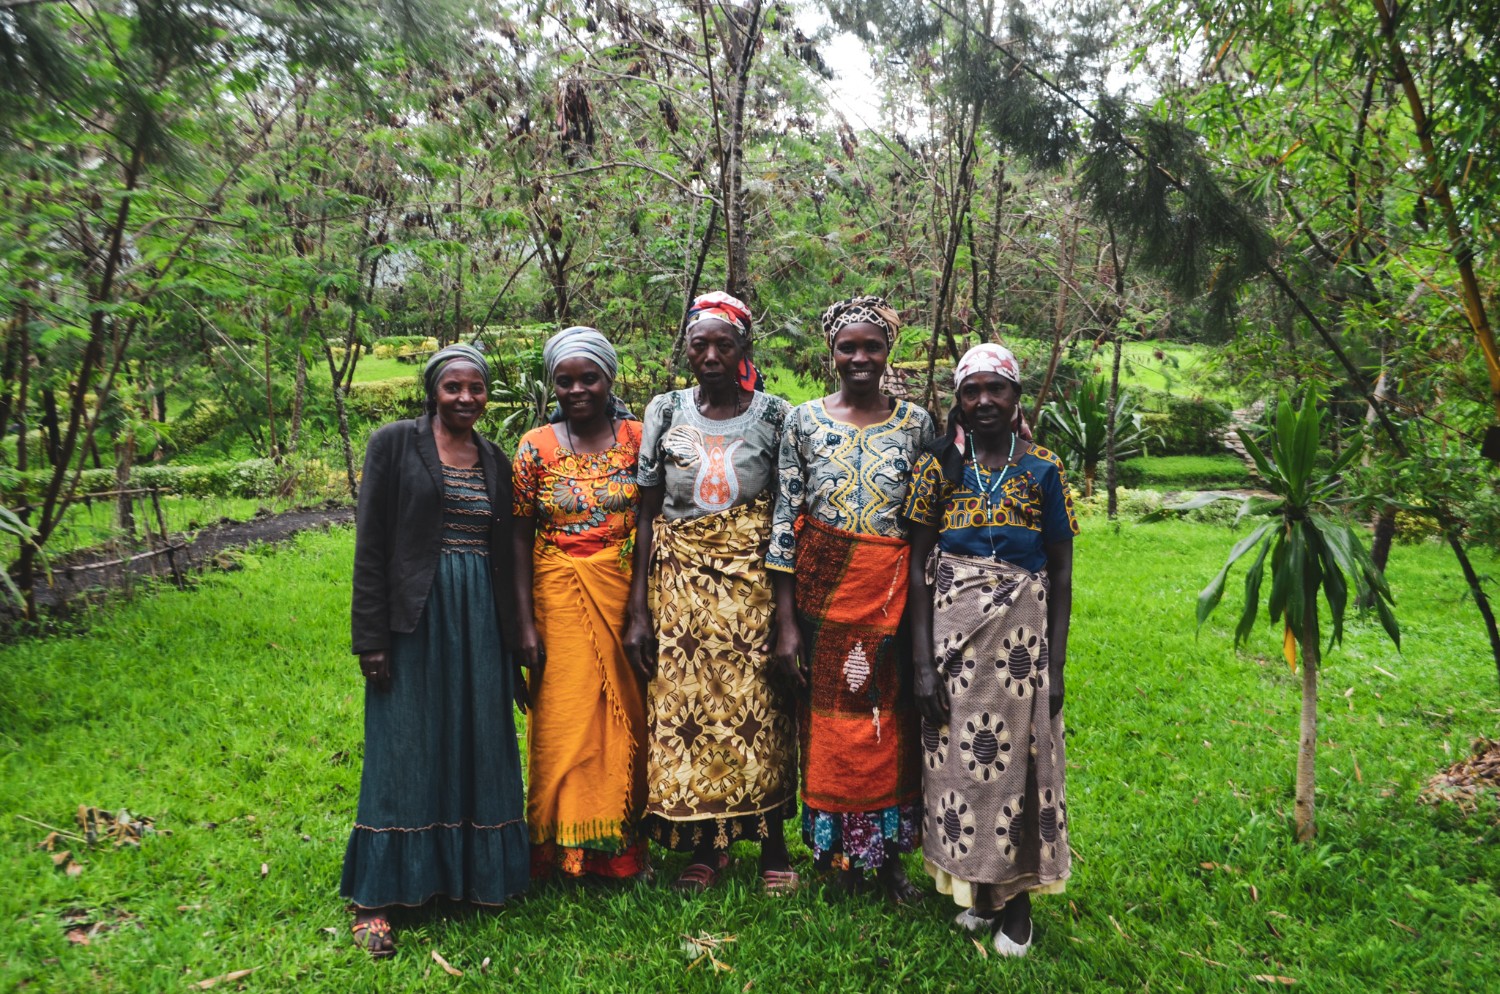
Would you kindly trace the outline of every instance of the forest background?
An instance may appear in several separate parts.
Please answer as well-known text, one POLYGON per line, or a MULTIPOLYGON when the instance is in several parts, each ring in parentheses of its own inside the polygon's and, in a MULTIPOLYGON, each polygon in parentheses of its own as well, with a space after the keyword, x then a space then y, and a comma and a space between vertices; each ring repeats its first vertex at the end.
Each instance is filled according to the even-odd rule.
MULTIPOLYGON (((973 341, 998 338, 1022 355, 1033 422, 1092 484, 1098 466, 1114 512, 1120 455, 1219 456, 1232 409, 1249 428, 1278 388, 1318 383, 1330 407, 1329 459, 1358 434, 1372 442, 1349 481, 1355 511, 1374 522, 1377 565, 1397 528, 1442 536, 1460 560, 1500 668, 1500 633, 1466 549, 1500 544, 1500 482, 1479 448, 1500 413, 1500 367, 1487 314, 1495 308, 1497 14, 1456 3, 1346 4, 879 2, 701 4, 376 2, 0 2, 0 328, 0 490, 15 509, 0 526, 22 536, 14 569, 24 600, 52 551, 99 537, 72 514, 80 497, 148 487, 189 497, 353 496, 364 436, 419 404, 413 363, 448 341, 479 341, 496 360, 494 433, 511 442, 546 406, 539 343, 559 325, 589 323, 609 333, 625 357, 619 392, 634 406, 682 379, 680 330, 687 300, 700 290, 725 287, 752 303, 768 386, 798 402, 832 383, 815 318, 833 298, 875 291, 893 300, 906 318, 891 387, 944 414, 945 369, 973 341), (841 94, 821 50, 856 38, 868 49, 870 93, 841 94)), ((1188 485, 1237 482, 1223 462, 1186 466, 1188 485)), ((110 534, 133 535, 143 500, 123 493, 110 534)))
MULTIPOLYGON (((44 616, 37 599, 65 574, 87 582, 94 559, 153 561, 213 520, 353 499, 367 434, 420 408, 419 363, 449 341, 480 343, 497 371, 486 430, 509 447, 549 403, 539 346, 561 325, 597 325, 622 352, 621 395, 634 407, 683 379, 681 324, 693 293, 725 287, 751 302, 768 389, 800 402, 833 386, 817 316, 834 298, 878 292, 906 319, 888 387, 945 415, 952 361, 974 341, 999 340, 1022 356, 1031 421, 1071 463, 1085 530, 1069 734, 1083 734, 1069 785, 1090 798, 1077 895, 1039 911, 1044 955, 1024 969, 1039 989, 1190 987, 1473 990, 1493 974, 1495 801, 1422 792, 1436 768, 1494 726, 1500 640, 1491 606, 1500 540, 1500 471, 1483 455, 1500 421, 1500 364, 1494 344, 1500 192, 1500 7, 1449 2, 986 2, 969 0, 695 3, 410 0, 0 0, 0 510, 16 627, 0 656, 0 804, 10 873, 0 982, 47 989, 179 989, 185 982, 334 990, 369 985, 341 935, 311 951, 306 936, 342 923, 330 880, 357 780, 358 718, 339 622, 347 608, 348 530, 303 538, 280 559, 255 550, 222 556, 240 572, 73 622, 44 616), (1337 639, 1345 600, 1379 608, 1376 588, 1313 585, 1310 632, 1203 619, 1225 588, 1204 590, 1195 642, 1190 601, 1237 535, 1234 508, 1195 499, 1194 522, 1144 521, 1184 490, 1263 494, 1286 475, 1225 443, 1286 441, 1276 397, 1313 387, 1321 410, 1304 470, 1333 474, 1320 511, 1355 526, 1390 573, 1404 638, 1401 662, 1376 625, 1356 621, 1325 679, 1349 683, 1317 710, 1318 595, 1337 639), (73 803, 128 795, 178 828, 145 862, 67 844, 73 803), (1302 680, 1301 755, 1325 748, 1327 840, 1284 849, 1297 680, 1302 680), (868 60, 856 83, 833 77, 831 51, 868 60), (46 860, 35 821, 64 822, 46 860)), ((937 911, 830 910, 811 898, 771 912, 740 881, 697 907, 623 893, 528 902, 512 917, 421 926, 395 987, 429 990, 455 979, 423 954, 444 948, 476 984, 491 948, 537 964, 540 988, 650 987, 680 968, 693 989, 751 989, 718 961, 683 959, 676 937, 786 953, 741 967, 765 983, 973 990, 976 952, 953 948, 920 964, 910 952, 947 943, 937 911)))

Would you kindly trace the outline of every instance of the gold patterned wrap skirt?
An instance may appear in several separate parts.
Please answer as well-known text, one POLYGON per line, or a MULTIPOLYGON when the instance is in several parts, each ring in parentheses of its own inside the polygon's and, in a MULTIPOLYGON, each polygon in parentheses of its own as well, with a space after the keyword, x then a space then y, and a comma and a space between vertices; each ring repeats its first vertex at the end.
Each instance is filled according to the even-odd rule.
POLYGON ((774 603, 764 562, 770 539, 770 504, 762 500, 698 518, 655 521, 650 597, 659 649, 657 676, 648 684, 646 705, 648 728, 646 832, 661 845, 684 851, 707 841, 722 850, 738 839, 766 839, 770 830, 766 818, 795 814, 796 740, 793 706, 771 679, 768 645, 774 603))

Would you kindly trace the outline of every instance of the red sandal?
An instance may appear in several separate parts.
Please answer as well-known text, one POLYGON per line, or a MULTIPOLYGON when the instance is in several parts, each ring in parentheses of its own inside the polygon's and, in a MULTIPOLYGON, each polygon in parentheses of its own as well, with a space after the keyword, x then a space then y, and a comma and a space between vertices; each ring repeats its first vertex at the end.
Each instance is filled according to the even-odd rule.
POLYGON ((389 921, 382 916, 354 922, 352 932, 354 944, 365 951, 374 959, 386 958, 395 955, 395 946, 389 921))

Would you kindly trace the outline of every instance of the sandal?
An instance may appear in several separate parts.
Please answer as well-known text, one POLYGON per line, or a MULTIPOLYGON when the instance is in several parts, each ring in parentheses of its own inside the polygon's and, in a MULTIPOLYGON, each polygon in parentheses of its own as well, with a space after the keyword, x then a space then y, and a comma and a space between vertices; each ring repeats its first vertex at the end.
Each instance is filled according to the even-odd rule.
POLYGON ((395 955, 395 946, 389 921, 382 916, 355 922, 352 927, 354 945, 366 951, 373 959, 382 959, 395 955))
POLYGON ((728 854, 717 854, 714 858, 714 864, 702 863, 693 863, 687 866, 672 884, 673 889, 683 892, 702 893, 716 884, 720 876, 730 863, 728 854))
POLYGON ((760 875, 762 892, 770 896, 789 896, 796 893, 800 887, 800 878, 796 871, 763 870, 760 875))

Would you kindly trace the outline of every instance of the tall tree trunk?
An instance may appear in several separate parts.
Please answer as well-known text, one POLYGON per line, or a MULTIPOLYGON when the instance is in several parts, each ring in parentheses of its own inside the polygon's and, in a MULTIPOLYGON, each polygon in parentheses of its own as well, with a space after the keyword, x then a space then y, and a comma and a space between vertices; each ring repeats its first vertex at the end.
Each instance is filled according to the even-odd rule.
POLYGON ((273 388, 273 377, 270 318, 268 314, 263 320, 263 343, 264 387, 268 433, 269 437, 268 454, 275 464, 281 465, 281 454, 278 445, 273 388))
POLYGON ((729 66, 728 118, 721 158, 721 199, 725 208, 725 228, 727 265, 727 291, 742 298, 749 295, 749 264, 747 210, 744 195, 744 115, 754 57, 762 29, 763 0, 755 0, 749 11, 749 22, 742 28, 736 24, 732 13, 728 13, 721 23, 729 66))
MULTIPOLYGON (((115 484, 117 490, 130 490, 132 470, 136 452, 136 441, 134 432, 125 426, 117 438, 115 446, 115 484)), ((135 538, 134 496, 126 492, 116 495, 116 511, 117 525, 129 541, 135 538)))
POLYGON ((1312 591, 1306 599, 1304 630, 1298 637, 1302 660, 1302 689, 1295 794, 1295 818, 1296 836, 1299 841, 1309 842, 1316 833, 1315 814, 1315 762, 1317 739, 1318 672, 1320 661, 1320 636, 1318 627, 1316 591, 1312 591))
POLYGON ((1122 338, 1118 318, 1113 337, 1113 350, 1106 430, 1106 462, 1107 516, 1113 521, 1118 515, 1118 464, 1116 438, 1117 434, 1117 411, 1122 355, 1122 338))
POLYGON ((1058 292, 1054 313, 1053 341, 1047 369, 1036 396, 1031 421, 1033 425, 1038 424, 1060 362, 1061 354, 1067 335, 1067 302, 1071 287, 1075 266, 1079 219, 1074 215, 1070 229, 1063 239, 1063 278, 1059 281, 1058 292))
POLYGON ((299 444, 301 432, 307 380, 307 361, 303 341, 299 341, 297 351, 297 359, 290 427, 287 448, 288 453, 296 453, 299 444))
POLYGON ((1467 319, 1484 355, 1496 420, 1500 422, 1500 351, 1489 321, 1480 285, 1473 266, 1474 252, 1454 205, 1449 184, 1437 152, 1425 103, 1396 34, 1396 14, 1388 0, 1374 0, 1395 78, 1403 89, 1427 168, 1429 191, 1440 207, 1449 241, 1449 255, 1458 269, 1467 319))
MULTIPOLYGON (((1371 550, 1371 557, 1376 569, 1383 573, 1386 568, 1390 552, 1397 529, 1397 519, 1395 510, 1387 505, 1376 515, 1373 525, 1373 534, 1371 550)), ((1361 604, 1361 607, 1373 606, 1373 604, 1361 604)))
POLYGON ((710 215, 708 224, 700 241, 695 263, 689 274, 684 296, 684 305, 673 347, 667 373, 669 381, 679 367, 685 345, 685 335, 689 312, 693 300, 697 295, 708 252, 715 238, 715 230, 719 215, 718 203, 710 202, 710 215))

